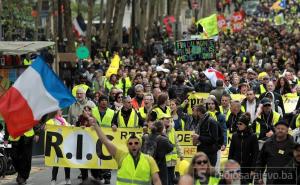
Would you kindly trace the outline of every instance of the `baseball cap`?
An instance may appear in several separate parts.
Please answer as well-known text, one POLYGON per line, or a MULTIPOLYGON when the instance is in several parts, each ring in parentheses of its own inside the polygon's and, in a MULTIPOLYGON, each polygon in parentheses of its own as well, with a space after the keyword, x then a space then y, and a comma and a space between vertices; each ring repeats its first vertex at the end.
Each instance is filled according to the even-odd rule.
POLYGON ((270 99, 265 97, 265 99, 264 97, 261 101, 261 103, 263 106, 267 105, 271 105, 271 103, 270 99))
POLYGON ((283 125, 287 127, 288 128, 289 128, 289 124, 284 120, 282 119, 278 121, 275 125, 275 127, 279 125, 283 125))

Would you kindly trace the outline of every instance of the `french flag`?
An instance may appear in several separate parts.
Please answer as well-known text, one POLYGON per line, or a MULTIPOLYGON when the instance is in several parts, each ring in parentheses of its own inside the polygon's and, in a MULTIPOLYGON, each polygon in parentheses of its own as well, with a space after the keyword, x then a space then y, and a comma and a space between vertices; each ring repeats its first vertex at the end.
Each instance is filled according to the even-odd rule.
POLYGON ((78 15, 73 21, 73 32, 75 32, 76 36, 79 37, 84 36, 82 37, 86 36, 86 27, 87 27, 84 21, 84 18, 80 15, 78 15))
POLYGON ((213 87, 216 87, 216 81, 220 79, 220 80, 224 80, 225 79, 224 75, 220 72, 212 68, 208 68, 210 69, 206 69, 206 71, 204 71, 204 73, 206 76, 210 81, 213 87))
POLYGON ((0 100, 0 112, 4 119, 9 133, 13 137, 17 137, 22 135, 22 134, 30 129, 46 114, 69 106, 76 101, 70 92, 50 67, 44 61, 41 57, 37 57, 31 66, 26 69, 13 85, 0 100))

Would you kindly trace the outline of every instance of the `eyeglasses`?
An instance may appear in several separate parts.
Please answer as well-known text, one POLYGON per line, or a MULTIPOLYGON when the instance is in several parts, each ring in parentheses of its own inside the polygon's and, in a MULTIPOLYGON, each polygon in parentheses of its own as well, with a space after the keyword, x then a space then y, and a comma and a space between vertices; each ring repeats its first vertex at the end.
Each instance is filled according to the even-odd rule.
POLYGON ((237 125, 243 125, 243 123, 239 122, 238 121, 237 125))
POLYGON ((123 96, 119 96, 117 97, 118 99, 123 98, 123 96))
POLYGON ((138 142, 131 142, 127 143, 131 146, 134 145, 138 145, 140 143, 138 142))
POLYGON ((263 78, 263 80, 269 80, 269 78, 263 78))
POLYGON ((200 161, 196 161, 195 164, 199 165, 206 164, 209 162, 206 160, 198 160, 200 161))
POLYGON ((226 170, 226 173, 231 174, 241 173, 240 172, 242 171, 239 169, 235 169, 237 170, 226 170))

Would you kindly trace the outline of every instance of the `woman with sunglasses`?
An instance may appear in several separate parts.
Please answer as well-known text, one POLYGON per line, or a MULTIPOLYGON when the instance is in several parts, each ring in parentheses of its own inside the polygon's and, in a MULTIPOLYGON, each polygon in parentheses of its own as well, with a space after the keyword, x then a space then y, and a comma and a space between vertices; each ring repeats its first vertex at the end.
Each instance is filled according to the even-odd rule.
POLYGON ((250 113, 247 112, 242 114, 238 121, 237 125, 238 129, 236 133, 233 134, 232 139, 230 144, 229 153, 228 159, 232 159, 236 161, 240 164, 241 168, 242 176, 242 183, 251 183, 253 178, 249 178, 250 174, 254 174, 254 170, 257 156, 259 151, 258 141, 255 133, 252 132, 249 126, 250 125, 251 117, 250 113), (243 178, 243 177, 247 177, 248 178, 243 178))
POLYGON ((116 112, 120 111, 122 109, 123 105, 123 92, 119 91, 120 92, 117 92, 115 96, 115 100, 112 107, 110 108, 112 109, 116 112))
POLYGON ((178 185, 204 185, 202 184, 211 185, 218 185, 220 180, 220 179, 215 172, 213 165, 212 167, 209 160, 206 154, 202 152, 197 152, 192 159, 186 175, 182 176, 179 181, 178 185))

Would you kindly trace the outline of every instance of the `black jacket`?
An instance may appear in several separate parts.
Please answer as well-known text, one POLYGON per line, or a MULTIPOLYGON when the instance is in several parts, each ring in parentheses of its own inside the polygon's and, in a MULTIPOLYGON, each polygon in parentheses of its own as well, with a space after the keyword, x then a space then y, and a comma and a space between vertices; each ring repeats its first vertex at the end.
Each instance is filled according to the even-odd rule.
MULTIPOLYGON (((281 168, 285 166, 291 161, 293 157, 293 153, 294 141, 292 136, 288 135, 287 139, 284 141, 279 143, 276 139, 276 135, 273 135, 271 138, 267 139, 262 148, 258 156, 258 159, 256 163, 256 173, 257 171, 260 175, 264 172, 265 168, 267 168, 266 173, 276 173, 280 172, 281 168)), ((267 179, 267 184, 273 184, 273 180, 271 174, 267 179)))
MULTIPOLYGON (((256 135, 252 133, 249 129, 246 130, 242 132, 240 130, 233 134, 230 146, 228 159, 232 159, 236 161, 240 164, 242 168, 248 168, 255 167, 256 163, 257 156, 259 151, 258 141, 256 135)), ((251 170, 254 171, 254 169, 251 170)))
POLYGON ((232 113, 230 113, 230 114, 227 121, 226 122, 226 126, 230 133, 233 133, 237 131, 237 123, 239 119, 239 118, 242 114, 241 110, 237 115, 235 115, 232 113))
POLYGON ((273 184, 277 184, 294 185, 298 185, 300 182, 300 163, 294 159, 290 161, 286 166, 282 168, 282 172, 279 174, 285 174, 290 178, 284 178, 284 177, 277 179, 273 181, 273 184))
POLYGON ((197 147, 197 151, 201 151, 207 154, 213 154, 218 151, 218 142, 217 144, 218 136, 218 123, 206 113, 204 117, 201 121, 198 128, 197 134, 199 135, 199 139, 200 143, 197 147))

